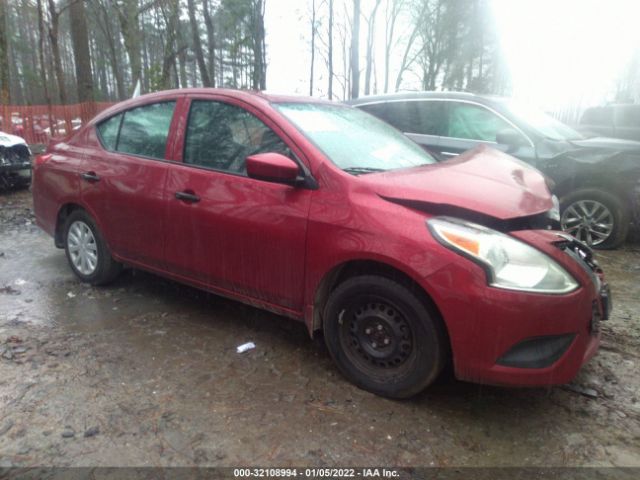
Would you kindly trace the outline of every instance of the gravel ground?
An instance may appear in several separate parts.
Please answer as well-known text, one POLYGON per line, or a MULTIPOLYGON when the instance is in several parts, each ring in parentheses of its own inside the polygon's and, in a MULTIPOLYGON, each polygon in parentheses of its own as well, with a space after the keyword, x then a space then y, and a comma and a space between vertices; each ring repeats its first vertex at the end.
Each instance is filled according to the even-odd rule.
POLYGON ((111 286, 95 288, 80 284, 69 271, 64 254, 34 223, 29 191, 0 193, 0 466, 289 466, 380 465, 415 466, 640 466, 640 325, 640 243, 632 241, 621 250, 597 254, 612 286, 614 301, 613 317, 602 325, 604 340, 598 355, 584 367, 572 385, 543 389, 505 389, 445 380, 411 401, 390 401, 359 390, 340 377, 320 339, 310 340, 302 324, 138 271, 127 272, 111 286), (251 340, 257 348, 238 355, 235 347, 251 340))

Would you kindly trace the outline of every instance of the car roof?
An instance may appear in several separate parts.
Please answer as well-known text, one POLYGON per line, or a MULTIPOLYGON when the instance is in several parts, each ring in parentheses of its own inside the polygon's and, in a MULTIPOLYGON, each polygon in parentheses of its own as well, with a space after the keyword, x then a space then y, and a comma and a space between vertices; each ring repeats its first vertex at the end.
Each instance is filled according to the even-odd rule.
POLYGON ((339 103, 313 97, 294 95, 284 95, 269 93, 263 91, 243 90, 220 88, 185 88, 181 89, 164 90, 143 95, 122 101, 110 107, 96 116, 90 123, 96 123, 119 112, 158 101, 167 101, 182 96, 217 95, 244 101, 251 104, 298 103, 311 103, 337 105, 344 105, 339 103))
POLYGON ((421 91, 417 92, 406 92, 387 94, 375 95, 362 97, 346 102, 351 105, 363 105, 393 101, 431 99, 432 100, 472 100, 479 103, 490 105, 501 104, 508 100, 508 97, 504 97, 491 95, 482 95, 469 92, 447 91, 442 92, 432 91, 421 91))

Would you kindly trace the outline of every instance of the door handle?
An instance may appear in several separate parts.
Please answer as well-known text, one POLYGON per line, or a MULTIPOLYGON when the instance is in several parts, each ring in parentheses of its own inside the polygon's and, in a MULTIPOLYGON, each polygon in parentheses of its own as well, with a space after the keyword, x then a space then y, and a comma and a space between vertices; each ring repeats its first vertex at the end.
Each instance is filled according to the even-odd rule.
POLYGON ((196 203, 200 201, 200 197, 193 193, 190 193, 186 191, 180 191, 182 192, 177 192, 175 193, 175 197, 176 199, 184 201, 188 203, 196 203))
POLYGON ((97 182, 100 181, 100 177, 94 172, 93 171, 89 171, 81 174, 81 177, 85 180, 91 183, 97 182))

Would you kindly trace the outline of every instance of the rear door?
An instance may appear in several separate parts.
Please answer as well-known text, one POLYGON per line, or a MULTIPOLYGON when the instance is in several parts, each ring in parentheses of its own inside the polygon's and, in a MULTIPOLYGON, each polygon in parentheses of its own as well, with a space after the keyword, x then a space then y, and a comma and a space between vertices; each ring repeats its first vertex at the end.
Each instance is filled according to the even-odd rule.
POLYGON ((374 115, 395 127, 430 153, 436 155, 439 150, 440 138, 445 127, 444 107, 442 102, 422 100, 401 100, 381 103, 367 104, 358 107, 374 115))
POLYGON ((170 165, 166 187, 168 207, 166 221, 167 242, 165 256, 170 270, 186 278, 220 291, 259 300, 298 313, 302 310, 307 219, 312 190, 248 178, 246 174, 245 157, 254 153, 279 152, 299 161, 288 144, 280 138, 273 123, 252 107, 234 101, 208 98, 191 100, 182 149, 183 163, 170 165))
POLYGON ((81 174, 82 199, 86 207, 97 221, 112 251, 119 256, 131 262, 156 267, 161 266, 163 255, 164 187, 167 171, 166 153, 171 123, 176 104, 175 99, 137 107, 116 115, 98 124, 94 134, 98 136, 99 148, 93 149, 86 155, 81 174))

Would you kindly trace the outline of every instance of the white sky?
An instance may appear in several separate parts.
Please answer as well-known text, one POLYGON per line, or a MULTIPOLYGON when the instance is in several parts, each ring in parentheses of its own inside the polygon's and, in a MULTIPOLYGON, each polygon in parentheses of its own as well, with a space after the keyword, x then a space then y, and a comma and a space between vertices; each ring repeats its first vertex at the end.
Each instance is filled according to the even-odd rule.
MULTIPOLYGON (((597 103, 606 100, 615 85, 615 80, 640 44, 640 0, 491 0, 502 46, 511 72, 515 95, 525 98, 545 108, 555 108, 574 103, 597 103)), ((273 92, 308 95, 309 85, 311 0, 266 0, 267 53, 268 57, 267 86, 273 92)), ((317 58, 317 94, 322 95, 326 88, 326 76, 323 59, 317 58)), ((384 0, 376 17, 379 30, 376 42, 384 42, 384 0)), ((334 31, 334 63, 340 70, 342 46, 334 31)), ((337 20, 344 16, 343 0, 334 0, 337 20)), ((361 22, 361 52, 364 56, 366 24, 363 18, 361 22)), ((382 59, 378 63, 378 84, 382 84, 382 59)), ((362 0, 363 11, 368 13, 369 0, 362 0)), ((406 75, 406 81, 411 82, 413 77, 406 75)), ((395 81, 395 71, 390 78, 395 81)), ((346 0, 349 7, 352 1, 346 0)))

